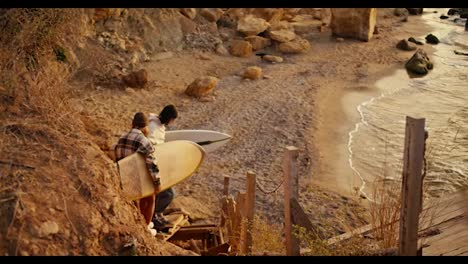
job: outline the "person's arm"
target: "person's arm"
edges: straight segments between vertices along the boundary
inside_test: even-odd
[[[158,118],[155,114],[151,113],[149,115],[148,122],[148,126],[149,132],[147,137],[151,142],[154,145],[156,145],[158,141],[157,137],[156,133],[157,134],[156,130],[158,127],[155,120]]]
[[[154,149],[150,141],[145,137],[143,137],[141,141],[141,143],[138,149],[137,148],[137,152],[144,154],[146,158],[146,165],[156,187],[160,185],[159,169],[157,165],[156,164],[156,160],[153,154],[154,153]]]

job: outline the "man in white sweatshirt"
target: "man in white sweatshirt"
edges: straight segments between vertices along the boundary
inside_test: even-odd
[[[165,141],[165,136],[166,126],[172,124],[178,116],[178,113],[174,105],[166,105],[163,109],[158,115],[151,113],[149,114],[148,123],[149,133],[148,138],[153,146],[164,143]],[[161,227],[169,223],[163,216],[163,212],[172,201],[175,195],[173,188],[168,189],[156,195],[155,210],[153,221],[156,228]]]

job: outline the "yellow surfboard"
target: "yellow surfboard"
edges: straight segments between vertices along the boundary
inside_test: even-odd
[[[205,152],[202,147],[192,141],[182,140],[178,140],[156,145],[154,154],[159,170],[159,175],[161,179],[161,185],[159,191],[163,191],[179,183],[193,174],[201,164],[205,156]],[[152,195],[155,191],[152,179],[146,167],[144,155],[138,153],[134,153],[119,161],[118,166],[123,190],[126,197],[131,200],[137,200]]]

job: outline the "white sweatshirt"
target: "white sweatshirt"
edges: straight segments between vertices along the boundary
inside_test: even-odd
[[[166,128],[164,124],[161,124],[157,114],[151,113],[150,112],[148,122],[149,134],[148,138],[154,146],[155,145],[160,144],[165,142],[165,132]]]

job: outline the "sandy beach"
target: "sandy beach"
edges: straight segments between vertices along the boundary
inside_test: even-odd
[[[351,203],[357,208],[361,202],[355,190],[361,186],[361,181],[349,168],[347,143],[349,133],[358,119],[356,106],[376,93],[373,85],[378,80],[402,68],[414,52],[397,50],[395,46],[398,41],[429,30],[417,16],[410,16],[408,22],[402,22],[400,17],[395,17],[390,10],[379,10],[377,24],[378,32],[370,42],[347,39],[339,43],[330,31],[309,35],[312,48],[307,54],[284,56],[284,63],[271,64],[263,61],[258,57],[239,58],[208,53],[182,51],[162,60],[148,62],[144,66],[150,74],[150,85],[145,89],[120,91],[96,88],[83,90],[87,99],[81,100],[84,112],[99,121],[102,127],[100,139],[109,139],[104,144],[112,145],[128,128],[133,114],[138,111],[158,113],[165,104],[175,104],[181,116],[169,130],[182,129],[204,129],[215,130],[230,134],[234,137],[225,147],[209,155],[204,163],[196,174],[175,188],[180,200],[196,201],[199,219],[217,220],[224,175],[231,176],[231,194],[245,189],[245,173],[250,170],[257,174],[258,183],[267,191],[275,190],[282,181],[282,160],[285,146],[291,145],[299,148],[300,202],[313,219],[317,206],[332,213],[335,208],[317,196],[321,191],[348,198],[344,203],[338,202],[337,210],[349,207]],[[278,222],[282,219],[282,200],[283,190],[281,186],[275,194],[256,193],[256,209]],[[194,79],[204,75],[215,76],[221,80],[212,96],[201,100],[188,97],[182,92]],[[254,65],[261,67],[266,78],[256,81],[244,80],[240,75],[245,68]],[[363,222],[349,219],[353,226],[358,226]],[[188,202],[182,205],[194,209]]]
[[[406,9],[377,9],[376,27],[369,42],[331,35],[337,26],[356,29],[345,21],[330,23],[332,10],[316,8],[298,9],[256,9],[176,8],[160,9],[95,8],[87,9],[1,9],[5,32],[0,52],[2,75],[0,86],[1,116],[0,202],[0,254],[8,255],[208,255],[208,244],[203,253],[188,241],[173,243],[151,232],[134,202],[125,197],[117,167],[113,159],[113,146],[122,134],[130,130],[135,112],[159,113],[165,105],[174,104],[180,116],[167,130],[198,129],[219,131],[233,136],[228,144],[208,154],[195,174],[174,187],[176,196],[170,207],[181,208],[188,216],[187,224],[220,228],[234,248],[229,254],[238,254],[233,227],[220,224],[224,177],[230,177],[229,195],[235,197],[246,190],[246,174],[250,171],[256,174],[253,255],[284,255],[284,196],[283,163],[286,146],[298,147],[299,202],[305,212],[311,237],[301,237],[301,247],[317,255],[358,254],[378,254],[373,249],[388,249],[394,245],[376,245],[374,240],[383,240],[377,235],[365,235],[347,249],[340,249],[325,242],[336,236],[387,218],[388,214],[371,207],[365,192],[376,178],[400,184],[404,115],[426,116],[429,135],[428,152],[426,186],[430,187],[424,198],[433,198],[466,186],[467,117],[466,98],[466,59],[454,50],[466,51],[466,32],[458,15],[440,19],[448,10],[425,9],[422,15],[405,15]],[[416,46],[425,51],[434,64],[433,71],[421,78],[409,77],[404,66],[416,51],[402,51],[395,46],[399,41],[410,37],[418,38],[425,44]],[[207,96],[195,97],[185,94],[187,87],[197,79],[206,76],[215,77],[220,81]],[[262,77],[250,80],[242,76],[250,65],[262,69]],[[424,37],[430,33],[437,35],[441,42],[436,46],[426,43]],[[259,52],[282,57],[275,63],[268,62]],[[366,18],[375,11],[366,9],[351,14]],[[358,25],[368,38],[370,33],[366,22]],[[399,205],[383,202],[384,206],[399,212]]]

